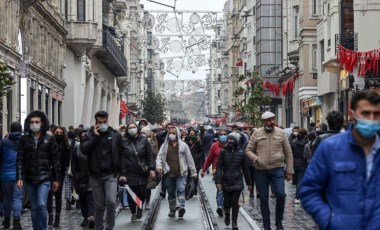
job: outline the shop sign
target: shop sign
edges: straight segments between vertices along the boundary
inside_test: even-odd
[[[306,98],[306,103],[308,108],[314,107],[318,107],[322,105],[322,101],[320,97],[312,97],[307,99]]]

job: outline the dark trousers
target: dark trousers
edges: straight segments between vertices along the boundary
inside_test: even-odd
[[[86,218],[95,216],[94,215],[94,202],[91,190],[81,194],[79,194],[79,199],[81,210],[82,217]]]
[[[199,173],[201,169],[199,169],[201,168],[197,169],[197,175],[194,179],[194,183],[195,187],[194,191],[194,195],[197,195],[198,191],[197,188],[198,190],[199,175]]]
[[[55,214],[58,218],[60,216],[62,204],[62,198],[63,184],[63,180],[61,180],[60,183],[58,190],[55,192],[53,192],[52,188],[50,189],[48,197],[47,206],[49,216],[53,215],[53,195],[55,199]]]
[[[147,189],[146,192],[146,204],[149,204],[150,203],[151,193],[151,189]]]
[[[285,204],[285,187],[284,168],[281,167],[269,170],[255,170],[256,176],[256,185],[260,193],[260,207],[262,215],[263,220],[264,228],[270,228],[270,219],[269,198],[269,186],[271,185],[272,192],[274,192],[276,199],[276,219],[275,217],[276,222],[284,220],[283,219]]]
[[[230,212],[229,211],[232,207],[232,221],[233,223],[237,223],[237,221],[239,210],[239,203],[238,205],[240,194],[241,194],[241,190],[236,190],[238,191],[223,191],[224,201],[223,205],[226,212]]]
[[[143,204],[146,198],[146,193],[147,189],[146,186],[148,185],[141,185],[137,186],[130,186],[131,190],[139,197]],[[136,203],[134,202],[132,198],[127,200],[132,214],[135,214],[137,209],[136,207]]]
[[[166,189],[167,191],[166,186],[166,181],[165,183],[166,179],[166,176],[164,175],[162,175],[161,180],[161,192],[165,194],[166,196]]]
[[[249,167],[249,171],[251,179],[252,187],[252,193],[251,191],[252,195],[254,191],[255,179],[255,170],[254,166],[249,166],[248,169]],[[257,189],[257,185],[256,187],[256,193],[259,194],[258,190]]]
[[[299,190],[302,179],[306,170],[307,169],[296,169],[295,167],[294,172],[295,172],[294,176],[294,180],[296,188],[296,192],[295,197],[297,199],[299,199]]]

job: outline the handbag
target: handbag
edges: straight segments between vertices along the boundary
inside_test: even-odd
[[[132,144],[133,148],[134,148],[138,163],[137,167],[137,171],[139,175],[148,175],[149,173],[149,167],[144,163],[146,162],[140,162],[138,155],[138,152],[137,152],[135,147],[133,143]]]

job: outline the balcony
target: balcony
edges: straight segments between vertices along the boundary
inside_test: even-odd
[[[338,52],[338,44],[339,44],[347,49],[354,51],[357,51],[358,49],[358,34],[356,33],[340,33],[342,34],[337,34],[335,35],[336,53]]]
[[[102,45],[101,47],[96,49],[95,54],[95,55],[99,60],[101,62],[106,66],[111,73],[117,77],[126,76],[128,71],[127,66],[127,61],[124,55],[124,53],[122,49],[117,44],[114,39],[114,36],[107,30],[103,30],[103,34]]]
[[[97,31],[97,23],[81,21],[70,21],[72,22],[67,22],[65,26],[68,33],[67,38],[66,36],[65,42],[74,52],[77,56],[81,56],[87,49],[92,47],[95,43],[97,38],[96,39]]]

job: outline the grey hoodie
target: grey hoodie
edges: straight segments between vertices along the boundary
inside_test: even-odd
[[[189,168],[190,169],[192,177],[196,177],[196,170],[193,158],[192,157],[191,152],[187,144],[181,140],[180,135],[179,129],[177,127],[177,137],[179,148],[179,160],[180,166],[181,176],[186,177],[188,173]],[[169,141],[169,136],[167,133],[165,140],[160,149],[157,157],[156,164],[156,168],[162,170],[163,174],[169,173],[170,169],[170,168],[166,160]]]

